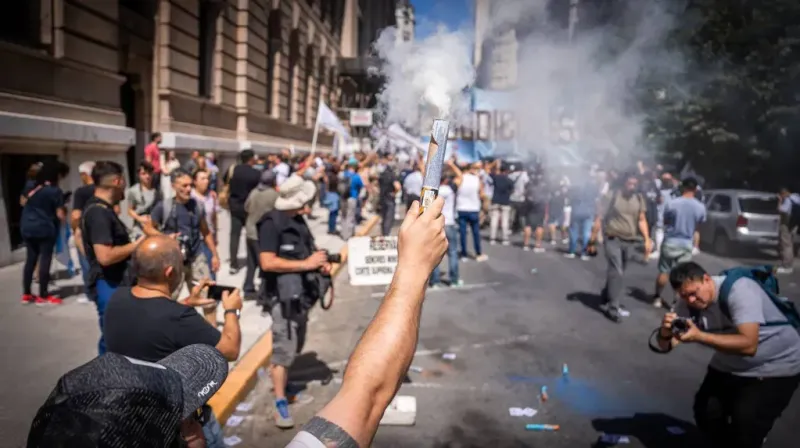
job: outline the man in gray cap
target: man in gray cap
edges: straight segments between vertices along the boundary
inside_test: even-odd
[[[321,275],[328,275],[331,268],[326,251],[317,250],[310,230],[304,218],[311,210],[311,204],[316,192],[315,184],[294,173],[280,187],[274,210],[264,215],[258,223],[259,264],[262,271],[262,285],[259,295],[265,310],[272,313],[273,351],[271,359],[271,376],[276,398],[275,405],[276,425],[281,428],[291,428],[294,424],[289,412],[286,390],[289,367],[297,354],[301,352],[305,338],[309,310],[325,293],[327,286],[310,286],[323,284],[324,280]]]
[[[258,261],[258,234],[256,225],[264,215],[274,209],[278,194],[275,188],[277,176],[273,170],[265,170],[261,175],[259,185],[249,194],[245,203],[245,209],[247,216],[245,223],[247,258],[247,266],[243,289],[245,300],[255,300],[257,293],[254,284],[254,278]]]

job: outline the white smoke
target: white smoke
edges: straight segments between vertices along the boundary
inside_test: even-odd
[[[638,107],[640,97],[648,92],[641,87],[644,74],[657,87],[652,94],[654,102],[684,69],[683,55],[668,45],[669,35],[678,24],[671,13],[657,0],[622,0],[615,2],[616,9],[601,20],[596,20],[599,13],[592,2],[582,0],[574,39],[569,40],[565,20],[568,14],[568,0],[505,0],[490,2],[489,20],[482,32],[487,37],[517,35],[517,62],[514,85],[500,87],[511,90],[511,104],[501,106],[513,109],[516,119],[517,148],[524,152],[548,152],[572,137],[572,146],[584,160],[594,152],[609,152],[626,158],[641,157],[648,142],[645,127],[646,113]],[[453,124],[468,127],[476,125],[467,112],[471,101],[462,93],[474,83],[476,75],[472,60],[474,44],[471,33],[461,30],[449,31],[441,27],[433,35],[410,44],[396,45],[394,29],[386,29],[374,46],[384,62],[381,72],[387,82],[378,99],[387,123],[399,123],[418,129],[419,121],[436,117],[449,118]],[[561,7],[561,23],[554,25],[551,13],[553,5]],[[492,51],[482,51],[482,61],[492,58]],[[491,75],[480,78],[491,83]],[[584,24],[593,22],[599,25],[588,27]],[[613,21],[617,26],[601,25]]]
[[[412,42],[397,43],[395,39],[395,28],[386,28],[373,45],[378,55],[383,61],[380,71],[385,80],[385,85],[378,97],[380,108],[386,124],[397,123],[416,129],[423,115],[454,120],[467,114],[469,110],[469,98],[463,92],[474,82],[475,76],[471,54],[471,37],[465,32],[450,32],[440,26],[438,31],[424,39]]]

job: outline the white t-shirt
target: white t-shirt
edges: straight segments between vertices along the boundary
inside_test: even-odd
[[[276,175],[276,185],[280,186],[289,177],[290,173],[290,169],[287,163],[282,162],[274,167],[273,171]]]
[[[513,173],[508,176],[514,183],[514,189],[509,199],[513,202],[525,202],[525,192],[527,184],[529,181],[529,177],[527,171],[518,171]]]
[[[480,181],[479,177],[473,174],[464,174],[463,176],[457,192],[456,203],[456,210],[460,212],[478,212],[481,210],[480,191]]]
[[[455,214],[456,198],[455,193],[449,185],[442,185],[439,189],[438,195],[444,199],[444,204],[442,214],[444,217],[446,226],[456,224]]]
[[[403,191],[408,195],[420,196],[423,183],[423,177],[421,171],[414,171],[406,176],[403,183]]]

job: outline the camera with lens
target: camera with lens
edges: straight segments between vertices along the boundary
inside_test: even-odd
[[[681,317],[673,319],[671,326],[672,331],[675,336],[679,336],[689,330],[690,326],[689,325],[689,319]]]
[[[191,260],[188,258],[191,252],[190,248],[189,237],[185,235],[179,235],[176,239],[179,245],[180,250],[182,257],[184,265],[189,265]]]
[[[327,262],[330,263],[341,264],[342,261],[341,254],[333,254],[329,252],[326,251],[327,257]]]

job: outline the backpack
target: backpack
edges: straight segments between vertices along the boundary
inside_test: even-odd
[[[721,310],[726,317],[731,318],[727,300],[733,285],[736,281],[742,278],[748,278],[758,283],[769,297],[771,301],[786,318],[786,321],[774,321],[766,322],[761,326],[791,326],[800,332],[800,315],[794,303],[785,298],[779,296],[779,285],[772,266],[764,265],[765,266],[745,267],[739,267],[726,270],[720,274],[726,277],[720,288],[718,298]]]
[[[230,183],[232,179],[234,168],[238,165],[234,164],[228,168],[227,174],[225,177],[226,181],[224,181],[219,193],[218,194],[218,203],[220,207],[226,210],[229,210],[230,188]]]

